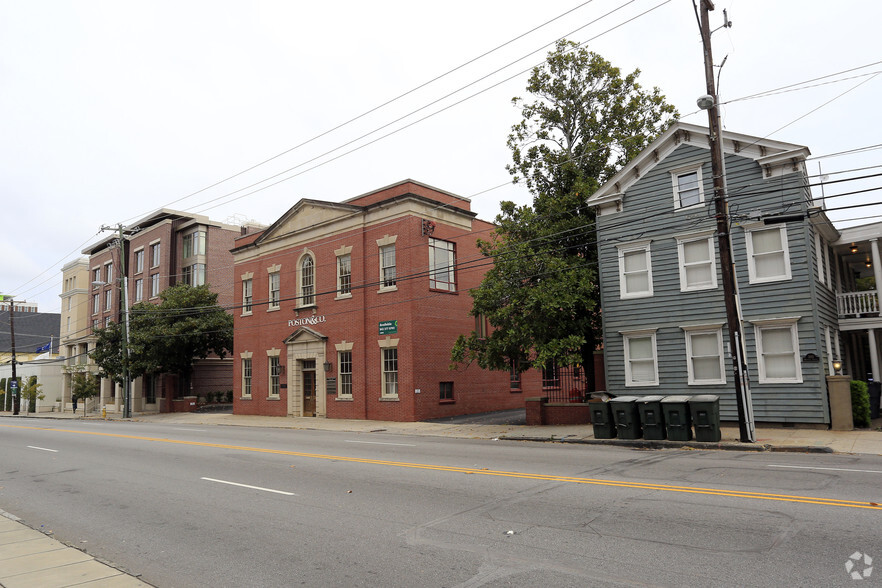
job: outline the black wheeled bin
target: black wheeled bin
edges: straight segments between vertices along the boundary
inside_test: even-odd
[[[690,398],[689,403],[692,421],[695,429],[695,440],[701,442],[719,442],[721,438],[719,407],[719,396],[715,395],[698,395]]]
[[[621,396],[610,399],[609,403],[611,407],[618,438],[623,439],[638,439],[642,437],[642,432],[638,410],[636,402],[639,399],[635,396]]]
[[[661,400],[661,404],[665,427],[668,439],[674,441],[688,441],[692,440],[691,417],[688,402],[691,397],[682,395],[675,395],[673,396],[668,396]]]
[[[615,438],[617,433],[614,422],[610,403],[605,401],[598,401],[594,402],[589,402],[591,417],[595,439],[608,439]]]
[[[658,395],[640,396],[636,402],[643,432],[644,439],[649,440],[664,440],[666,437],[664,421],[661,405],[661,400],[665,397]]]

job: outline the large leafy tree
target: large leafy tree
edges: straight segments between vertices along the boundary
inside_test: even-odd
[[[160,293],[161,302],[157,304],[142,302],[131,307],[129,317],[129,376],[134,378],[150,373],[173,373],[188,379],[192,371],[195,358],[203,359],[212,353],[222,358],[233,349],[233,317],[217,304],[217,295],[204,286],[193,287],[185,284],[177,284]],[[103,376],[121,381],[123,372],[122,336],[123,331],[120,325],[114,323],[103,329],[96,330],[98,340],[91,356],[101,370]]]
[[[487,337],[460,336],[451,355],[456,363],[475,361],[486,369],[508,370],[513,364],[521,371],[555,362],[560,366],[584,364],[589,388],[593,385],[593,354],[600,339],[600,316],[594,211],[585,205],[585,199],[663,131],[678,115],[656,87],[647,91],[637,81],[639,69],[623,77],[619,69],[595,53],[568,41],[560,41],[541,66],[534,68],[526,86],[531,99],[513,98],[513,104],[521,110],[522,120],[512,127],[507,143],[512,153],[512,163],[506,167],[516,183],[524,183],[533,196],[532,207],[502,201],[496,229],[489,241],[479,240],[480,251],[495,263],[473,295],[472,315],[485,315],[493,328]]]

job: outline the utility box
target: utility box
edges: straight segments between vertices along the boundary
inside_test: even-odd
[[[600,402],[589,402],[591,417],[595,439],[610,439],[615,438],[617,433],[613,418],[610,402],[598,401]]]
[[[664,418],[661,406],[661,400],[665,397],[660,395],[651,395],[649,396],[638,397],[636,402],[643,432],[644,439],[649,440],[664,440],[666,437]]]
[[[721,438],[719,404],[719,396],[715,395],[698,395],[690,398],[689,403],[690,411],[693,424],[695,431],[695,437],[696,441],[705,442],[719,442]]]
[[[618,438],[623,439],[638,439],[642,437],[642,432],[638,410],[636,403],[638,398],[635,396],[621,396],[610,399],[609,403],[611,407]]]
[[[671,441],[688,441],[692,440],[691,418],[688,402],[691,397],[683,395],[666,396],[661,402],[661,404],[667,437]]]

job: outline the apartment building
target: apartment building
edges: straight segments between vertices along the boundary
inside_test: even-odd
[[[159,302],[161,292],[174,284],[207,285],[218,294],[219,305],[230,305],[233,299],[233,269],[231,251],[235,238],[242,235],[244,228],[213,221],[204,216],[162,208],[123,229],[124,239],[121,247],[118,233],[109,236],[82,251],[88,255],[85,302],[89,336],[75,343],[76,350],[68,346],[68,368],[83,357],[83,351],[94,349],[95,339],[91,332],[123,319],[121,288],[126,287],[129,306],[138,302]],[[211,392],[229,391],[232,387],[232,360],[210,357],[196,362],[190,382],[179,382],[177,376],[170,374],[156,374],[136,379],[132,385],[132,412],[165,412],[191,409],[196,405],[189,398]],[[105,379],[96,406],[112,411],[122,411],[124,400],[121,387]],[[67,387],[64,402],[70,402],[70,391]]]

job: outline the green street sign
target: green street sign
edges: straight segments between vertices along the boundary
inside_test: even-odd
[[[379,335],[396,334],[398,329],[398,322],[399,321],[395,320],[390,321],[379,321]]]

